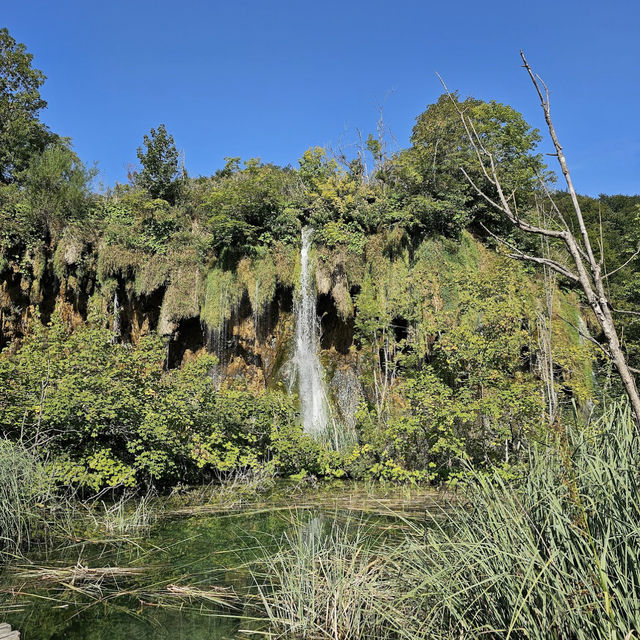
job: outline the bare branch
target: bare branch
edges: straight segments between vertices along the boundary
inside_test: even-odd
[[[589,236],[584,221],[581,210],[573,184],[562,146],[560,145],[550,113],[549,98],[549,92],[547,87],[540,77],[534,74],[526,59],[523,51],[519,51],[524,66],[527,71],[538,94],[540,99],[548,129],[555,148],[560,166],[571,197],[572,202],[578,221],[585,249],[590,263],[596,265]],[[543,95],[540,87],[540,83],[544,88],[545,94]]]
[[[604,352],[608,359],[612,358],[610,351],[606,347],[596,340],[590,335],[584,332],[577,326],[567,319],[560,315],[558,315],[559,318],[576,330],[581,337],[588,340]]]
[[[640,316],[640,312],[629,310],[619,309],[613,308],[615,307],[610,306],[611,310],[616,313],[625,314],[636,316]]]
[[[461,169],[463,173],[476,192],[495,208],[507,215],[510,221],[524,231],[559,239],[566,239],[566,231],[553,230],[532,225],[521,218],[515,216],[509,207],[505,208],[501,205],[497,203],[483,192],[465,170]]]
[[[639,255],[640,255],[640,247],[639,247],[630,258],[621,265],[612,271],[608,273],[602,277],[607,278],[611,276],[625,267]]]
[[[569,279],[575,283],[579,283],[579,277],[558,263],[552,260],[519,252],[510,254],[509,257],[522,261],[527,261],[546,266],[563,276]]]
[[[567,223],[542,178],[540,182],[550,202],[553,212],[564,228],[560,230],[534,225],[520,217],[514,194],[506,195],[498,173],[494,155],[484,147],[482,139],[476,130],[473,121],[465,115],[441,78],[442,85],[460,117],[485,179],[497,191],[497,196],[486,193],[462,167],[462,172],[477,194],[495,209],[500,212],[515,226],[525,232],[535,234],[547,239],[552,238],[561,240],[575,267],[575,272],[550,258],[526,254],[516,247],[512,247],[512,257],[542,265],[580,285],[606,339],[607,347],[603,346],[578,328],[580,335],[597,345],[614,364],[619,374],[633,410],[637,428],[640,435],[640,396],[633,374],[638,372],[629,366],[611,313],[612,309],[603,274],[603,261],[596,261],[587,229],[563,150],[558,139],[550,113],[550,100],[548,88],[540,77],[533,72],[521,50],[522,62],[538,95],[545,119],[568,190],[579,230],[579,235]]]
[[[481,223],[482,228],[497,241],[510,249],[513,253],[508,256],[521,261],[528,261],[545,266],[574,282],[579,284],[579,279],[577,275],[572,272],[567,268],[550,258],[542,257],[526,254],[513,244],[489,230],[485,225]]]

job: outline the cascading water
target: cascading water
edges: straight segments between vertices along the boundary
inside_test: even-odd
[[[113,304],[112,336],[111,341],[114,343],[119,342],[122,336],[121,320],[120,311],[120,306],[117,289],[114,293]]]
[[[318,357],[319,339],[319,328],[316,312],[316,297],[310,271],[309,258],[313,228],[303,228],[302,233],[300,295],[296,305],[296,338],[294,360],[302,420],[305,432],[315,435],[320,435],[326,433],[329,417],[326,392],[322,372],[322,366]]]

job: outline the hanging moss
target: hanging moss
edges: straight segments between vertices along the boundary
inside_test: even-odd
[[[117,277],[130,278],[134,277],[136,272],[139,268],[148,258],[143,252],[136,250],[129,249],[120,245],[112,244],[102,245],[98,253],[97,270],[98,279],[102,281],[110,277]]]
[[[74,234],[73,230],[69,232],[65,232],[56,247],[53,258],[53,264],[54,272],[61,280],[64,276],[67,268],[78,264],[82,256],[84,248],[84,243],[82,239]]]
[[[336,283],[331,290],[331,294],[335,303],[338,314],[342,320],[346,320],[354,316],[354,305],[347,286],[346,279],[343,279]]]
[[[140,265],[136,273],[135,282],[135,291],[136,295],[148,295],[159,289],[166,284],[170,277],[171,271],[171,264],[167,257],[162,255],[152,255]]]
[[[242,297],[243,290],[238,284],[236,273],[215,268],[207,274],[200,317],[211,330],[221,329],[225,321],[229,319],[233,311],[238,305]]]
[[[342,246],[332,249],[323,246],[316,249],[316,260],[315,273],[316,289],[319,294],[331,294],[340,317],[345,320],[354,316],[354,305],[350,291],[352,286],[360,286],[364,273],[364,264],[363,255],[348,251]]]
[[[580,404],[594,396],[593,362],[595,358],[595,346],[580,333],[588,334],[588,329],[579,311],[579,302],[575,293],[558,293],[554,300],[554,313],[552,323],[552,353],[555,364],[561,369],[561,380],[567,389],[571,390]]]
[[[43,296],[42,286],[44,277],[47,269],[47,258],[44,246],[40,245],[33,248],[27,255],[28,261],[31,267],[31,278],[23,277],[23,284],[29,282],[30,286],[29,291],[29,296],[32,303],[40,303]]]
[[[295,287],[299,280],[299,270],[298,251],[294,246],[278,243],[273,247],[272,254],[272,258],[278,284],[289,287]]]
[[[275,294],[277,277],[275,263],[269,254],[264,257],[252,260],[247,258],[240,261],[236,271],[238,284],[243,290],[247,292],[254,314],[260,315],[264,310],[267,304],[273,300]]]
[[[160,312],[159,327],[159,333],[166,335],[173,333],[172,327],[181,320],[197,317],[200,312],[198,293],[201,285],[202,275],[198,269],[190,269],[182,268],[172,272],[169,284],[165,292]]]

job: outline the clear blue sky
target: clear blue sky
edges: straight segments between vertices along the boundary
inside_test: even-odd
[[[43,92],[50,105],[42,117],[57,133],[72,137],[78,154],[87,162],[97,161],[104,184],[122,181],[145,132],[164,122],[184,154],[190,175],[208,175],[223,165],[224,156],[256,157],[281,164],[294,164],[308,146],[354,141],[356,126],[366,133],[375,129],[378,103],[385,102],[385,119],[400,146],[406,146],[416,116],[442,92],[435,71],[464,95],[507,102],[522,112],[532,125],[544,126],[535,96],[521,66],[517,51],[521,48],[552,89],[552,112],[579,191],[587,193],[640,193],[640,84],[639,45],[640,3],[636,0],[531,0],[348,1],[174,1],[0,0],[0,22],[35,55],[35,65],[49,76]]]

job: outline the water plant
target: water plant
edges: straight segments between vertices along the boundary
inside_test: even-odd
[[[509,479],[500,473],[472,473],[466,489],[466,506],[442,512],[442,517],[420,522],[404,519],[404,538],[400,541],[333,526],[328,533],[310,532],[310,526],[285,536],[281,550],[267,563],[268,575],[261,588],[264,610],[272,627],[305,638],[375,638],[385,637],[438,640],[481,637],[501,639],[630,639],[640,628],[640,484],[640,445],[629,409],[617,407],[585,431],[557,429],[554,442],[535,447],[518,477]]]
[[[51,495],[51,491],[46,469],[32,449],[5,439],[0,439],[0,564],[28,547],[37,529],[41,529],[47,518],[46,512]]]
[[[261,603],[273,631],[299,638],[330,638],[334,640],[351,640],[390,637],[390,631],[381,612],[390,606],[393,593],[390,589],[383,558],[375,551],[380,532],[364,518],[347,526],[335,519],[329,520],[321,516],[299,521],[292,532],[286,533],[278,552],[265,559],[264,575],[255,575]]]

